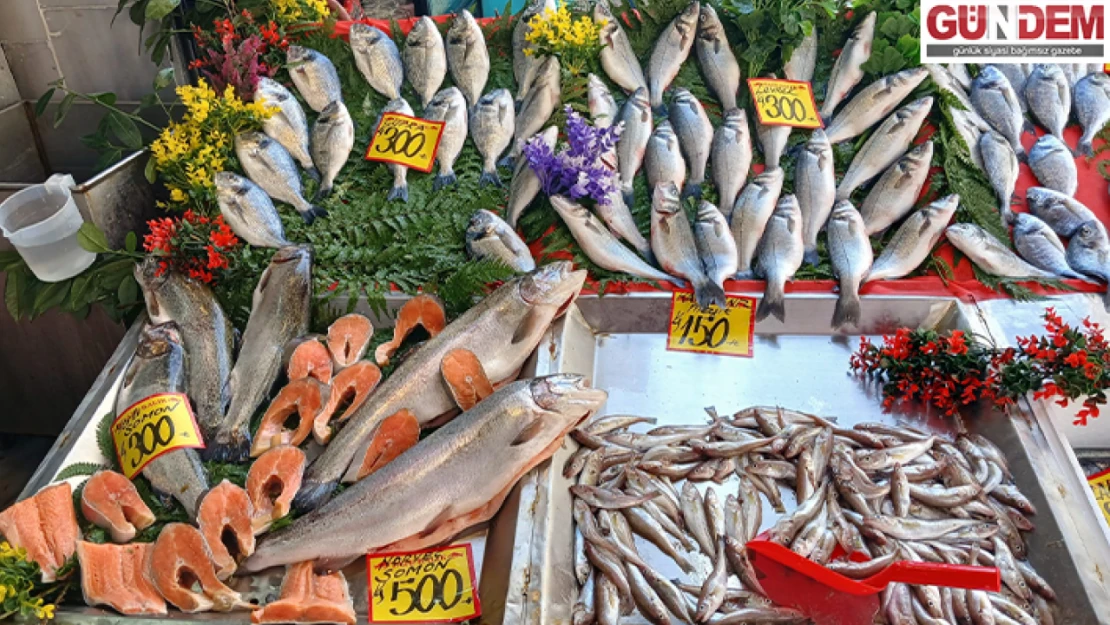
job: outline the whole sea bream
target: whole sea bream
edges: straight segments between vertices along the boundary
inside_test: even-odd
[[[276,208],[271,199],[260,187],[248,179],[231,172],[218,172],[214,180],[216,189],[217,203],[226,222],[238,236],[252,246],[278,248],[289,244],[284,235],[284,229]]]
[[[1017,94],[1005,75],[993,65],[987,65],[974,80],[970,96],[976,110],[983,119],[1009,142],[1020,160],[1025,160],[1024,149],[1021,144],[1021,136],[1027,126]]]
[[[1021,257],[1034,266],[1065,278],[1085,279],[1078,273],[1069,266],[1066,259],[1066,248],[1054,231],[1039,218],[1027,213],[1018,213],[1014,224],[1013,235],[1015,248]]]
[[[1055,274],[1038,268],[1025,261],[989,233],[977,225],[968,223],[957,223],[946,228],[946,237],[956,248],[971,259],[981,269],[994,276],[1016,278],[1056,278]]]
[[[310,224],[318,217],[327,216],[327,211],[312,204],[304,198],[300,175],[292,156],[275,140],[259,132],[248,132],[235,136],[235,150],[240,164],[249,178],[265,191],[272,198],[292,205],[301,215],[305,222]]]
[[[355,125],[343,101],[335,101],[324,108],[312,127],[312,155],[321,176],[320,185],[316,199],[326,197],[331,193],[334,181],[346,163],[353,147],[355,138]]]
[[[599,56],[602,67],[608,77],[628,94],[634,93],[641,88],[648,89],[648,83],[627,35],[610,11],[606,2],[599,2],[594,5],[593,18],[599,25],[599,36],[602,47]]]
[[[333,101],[342,100],[341,86],[335,66],[327,57],[315,50],[292,44],[286,51],[287,68],[291,79],[304,100],[314,111],[319,112]]]
[[[404,42],[403,57],[404,74],[421,100],[421,106],[426,110],[429,104],[440,88],[447,72],[447,62],[445,44],[436,24],[429,16],[420,16]]]
[[[374,90],[390,100],[400,97],[401,86],[404,78],[404,69],[398,48],[392,38],[380,29],[356,21],[350,28],[349,40],[356,66],[367,82]]]
[[[695,0],[684,8],[660,34],[654,45],[647,67],[647,76],[651,107],[658,114],[664,114],[663,95],[687,58],[694,44],[700,12],[700,2]]]
[[[499,187],[502,183],[497,171],[497,163],[500,156],[512,141],[515,129],[515,112],[511,94],[505,89],[497,89],[481,97],[471,109],[468,124],[471,139],[483,158],[483,169],[479,181],[480,185],[493,184]]]
[[[465,98],[457,87],[450,87],[437,93],[425,107],[425,119],[445,122],[444,127],[436,153],[438,172],[433,182],[433,191],[455,184],[457,179],[453,166],[465,143],[468,133],[468,116]]]
[[[462,92],[468,104],[472,107],[481,98],[488,78],[490,66],[489,55],[484,34],[471,13],[464,8],[454,19],[447,33],[446,50],[449,71],[455,84]]]
[[[1073,108],[1076,118],[1083,127],[1083,133],[1078,144],[1078,151],[1089,158],[1094,155],[1093,142],[1094,138],[1110,121],[1110,75],[1103,72],[1095,72],[1078,81],[1074,86]]]
[[[1030,150],[1028,158],[1029,165],[1041,186],[1057,191],[1066,195],[1074,196],[1078,188],[1078,173],[1074,157],[1069,147],[1054,135],[1045,133],[1034,145]]]
[[[526,40],[531,30],[529,20],[549,9],[554,12],[555,6],[553,0],[530,0],[523,10],[515,18],[516,23],[513,28],[512,39],[513,67],[514,78],[518,89],[515,102],[520,103],[526,98],[539,63],[543,60],[543,56],[536,53],[535,47]]]
[[[534,270],[536,266],[529,249],[508,223],[489,210],[481,209],[472,216],[465,234],[468,253],[475,258],[496,258],[520,273]]]
[[[254,98],[256,103],[261,103],[271,108],[271,116],[262,122],[264,132],[285,147],[311,177],[318,177],[309,149],[309,130],[304,111],[291,92],[278,82],[267,76],[259,79]]]
[[[395,163],[386,163],[388,169],[393,175],[393,185],[387,197],[388,201],[399,200],[408,203],[408,192],[407,175],[408,167]],[[381,112],[383,116],[386,113],[396,113],[410,117],[414,115],[412,108],[404,98],[398,97],[387,103]],[[375,130],[381,124],[381,115],[375,125]]]

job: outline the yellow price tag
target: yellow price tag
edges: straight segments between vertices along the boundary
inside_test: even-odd
[[[426,173],[432,170],[445,122],[437,121],[430,121],[397,113],[384,113],[365,155],[366,160],[398,164]]]
[[[370,623],[452,623],[465,621],[481,614],[473,557],[470,544],[463,544],[409,553],[378,554],[367,556],[367,576],[369,584]]]
[[[205,446],[187,396],[180,393],[164,393],[151,396],[134,404],[118,415],[111,425],[110,431],[123,473],[132,480],[151,461],[169,451],[181,448],[201,448]]]
[[[1110,524],[1110,469],[1108,469],[1088,478],[1088,482],[1092,490],[1097,503],[1108,524]]]
[[[723,310],[715,305],[704,311],[697,304],[692,293],[683,291],[673,292],[667,349],[671,351],[682,351],[741,357],[751,357],[753,353],[754,315],[756,300],[751,297],[727,295],[727,307]]]
[[[823,128],[824,123],[817,111],[811,84],[807,82],[775,79],[748,79],[748,83],[753,99],[760,123],[766,126],[787,126],[812,129]]]

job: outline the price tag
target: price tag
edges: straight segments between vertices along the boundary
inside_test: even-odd
[[[739,296],[727,296],[727,307],[723,310],[715,305],[704,311],[697,304],[692,293],[683,291],[673,292],[667,347],[668,351],[681,351],[740,357],[749,357],[753,356],[752,342],[754,327],[755,298]]]
[[[378,554],[367,556],[367,575],[369,582],[370,623],[453,623],[468,620],[481,614],[480,602],[475,581],[474,562],[470,544],[462,544],[410,553]]]
[[[1088,482],[1092,490],[1097,503],[1107,523],[1110,524],[1110,469],[1108,469],[1088,478]]]
[[[134,404],[118,415],[112,424],[110,430],[121,469],[128,478],[132,479],[150,462],[164,453],[181,448],[205,448],[204,444],[187,396],[180,393],[165,393],[151,396]]]
[[[807,82],[775,79],[748,79],[748,83],[753,99],[760,123],[767,126],[787,126],[810,129],[823,128],[824,123],[817,111],[811,84]]]
[[[366,160],[398,164],[426,173],[432,170],[445,122],[437,121],[430,121],[397,113],[384,113],[365,155]]]

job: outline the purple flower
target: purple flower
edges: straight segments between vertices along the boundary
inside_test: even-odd
[[[610,195],[616,190],[616,170],[605,160],[616,144],[620,133],[620,127],[595,127],[568,106],[565,110],[567,118],[566,128],[567,142],[556,153],[537,136],[526,142],[523,153],[533,171],[537,174],[544,192],[548,196],[560,194],[568,195],[572,199],[590,198],[598,204],[608,204]]]

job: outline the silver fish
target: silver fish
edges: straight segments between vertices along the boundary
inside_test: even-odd
[[[1066,258],[1066,249],[1058,236],[1044,221],[1028,213],[1018,213],[1012,230],[1015,248],[1021,257],[1034,266],[1062,277],[1083,279],[1082,275],[1073,270],[1068,264]]]
[[[688,90],[676,87],[669,118],[673,123],[680,147],[689,166],[690,172],[686,185],[682,190],[684,196],[701,197],[701,184],[705,181],[705,173],[710,153],[713,136],[713,127],[701,103]]]
[[[1023,260],[993,236],[975,224],[965,223],[957,223],[948,227],[946,231],[947,239],[958,249],[972,260],[979,268],[992,275],[1003,277],[1022,278],[1054,278],[1055,274],[1035,267]]]
[[[949,69],[939,64],[924,64],[933,82],[939,89],[948,93],[956,97],[964,107],[970,110],[973,106],[965,87],[959,82]]]
[[[438,173],[433,182],[433,191],[455,184],[457,180],[453,167],[465,143],[468,133],[468,118],[465,98],[457,87],[451,87],[438,92],[425,107],[425,119],[445,122],[436,154]]]
[[[678,188],[682,189],[686,176],[686,164],[682,154],[678,138],[669,120],[665,120],[656,127],[649,140],[645,151],[644,166],[649,188],[654,189],[663,184],[672,183]]]
[[[595,593],[595,612],[598,625],[619,625],[622,601],[619,590],[607,575],[597,575]]]
[[[973,164],[983,172],[984,166],[978,147],[979,140],[984,131],[991,130],[984,120],[980,125],[981,118],[972,110],[962,110],[951,107],[945,107],[953,121],[953,126],[966,148]]]
[[[369,85],[376,91],[390,100],[399,98],[404,75],[404,70],[399,51],[391,36],[377,28],[363,23],[356,22],[351,25],[349,39],[356,66]]]
[[[700,12],[700,1],[694,0],[684,8],[660,34],[656,41],[647,66],[647,76],[651,107],[658,115],[666,112],[663,102],[663,95],[687,58],[694,44]]]
[[[970,90],[972,85],[972,78],[966,64],[958,63],[949,63],[946,67],[956,81],[960,85],[966,90]]]
[[[921,67],[907,70],[883,77],[870,84],[845,104],[825,130],[830,143],[835,144],[857,137],[879,121],[885,118],[897,107],[899,103],[921,84],[929,73],[927,69]]]
[[[519,112],[515,117],[514,135],[515,141],[506,164],[520,155],[524,142],[543,129],[561,101],[561,74],[558,56],[549,56],[539,66],[527,97],[522,103]]]
[[[710,160],[712,179],[717,190],[719,205],[727,220],[731,219],[737,198],[746,181],[752,159],[752,148],[750,131],[745,110],[739,108],[725,111],[722,123],[715,131],[710,151]]]
[[[1095,137],[1110,121],[1110,75],[1103,72],[1095,72],[1076,82],[1074,89],[1073,106],[1076,118],[1083,127],[1083,133],[1078,144],[1078,151],[1088,157],[1094,156],[1093,141]]]
[[[847,324],[858,325],[861,312],[860,307],[859,288],[866,278],[874,259],[871,245],[863,219],[860,214],[848,200],[840,200],[834,207],[828,225],[828,249],[833,271],[839,281],[839,294],[831,325],[837,328]]]
[[[763,172],[756,176],[746,185],[735,203],[735,209],[731,218],[731,231],[738,250],[738,269],[737,278],[742,279],[751,277],[758,246],[778,202],[784,180],[784,171],[780,168],[774,168]]]
[[[527,159],[519,159],[516,163],[510,186],[510,190],[507,210],[508,224],[514,229],[520,217],[536,197],[541,189],[541,183],[537,175],[531,168]],[[553,150],[558,134],[557,126],[552,126],[535,135],[532,140],[539,141]]]
[[[822,129],[816,129],[799,153],[795,166],[794,190],[802,215],[804,254],[805,262],[815,266],[820,262],[817,250],[817,235],[824,227],[832,210],[836,194],[835,165],[831,145]]]
[[[1020,140],[1026,124],[1016,92],[1004,74],[994,66],[988,65],[979,74],[973,82],[970,96],[976,110],[983,119],[1009,142],[1020,160],[1025,160],[1024,150]]]
[[[653,625],[671,625],[671,619],[666,606],[645,578],[640,568],[629,564],[626,568],[633,598],[639,613]]]
[[[648,84],[638,59],[625,32],[608,8],[607,3],[599,2],[594,5],[593,15],[595,22],[599,24],[599,34],[601,46],[599,56],[602,67],[608,77],[627,93],[631,94],[642,88],[647,90]]]
[[[1012,222],[1013,214],[1011,206],[1019,172],[1018,158],[1007,140],[1000,134],[992,130],[984,133],[981,137],[979,143],[979,152],[982,158],[984,169],[999,201],[999,212],[1002,217],[1002,223],[1007,226]]]
[[[695,615],[695,620],[700,623],[705,623],[721,606],[725,599],[727,580],[729,570],[724,538],[717,537],[715,541],[717,545],[713,568],[702,584],[698,599]]]
[[[1044,187],[1030,187],[1026,192],[1026,203],[1033,214],[1041,219],[1046,223],[1059,235],[1063,237],[1071,237],[1079,227],[1085,223],[1096,219],[1090,209],[1070,196]]]
[[[875,515],[864,519],[864,524],[867,528],[875,530],[901,540],[927,540],[939,538],[947,534],[978,525],[978,521],[962,519],[952,519],[929,521],[906,518],[900,518],[883,515]]]
[[[1075,270],[1104,282],[1110,282],[1110,243],[1107,239],[1107,232],[1099,221],[1090,221],[1079,227],[1068,243],[1066,258],[1069,265]],[[1108,290],[1107,303],[1110,309],[1110,290]]]
[[[429,16],[420,16],[404,41],[403,58],[404,74],[421,100],[421,106],[426,110],[429,104],[439,90],[447,71],[447,63],[445,43],[436,23]]]
[[[628,207],[624,203],[622,195],[614,191],[608,197],[608,203],[598,203],[595,207],[596,213],[605,223],[613,234],[630,245],[642,256],[650,262],[654,262],[654,256],[649,242],[640,231]]]
[[[870,59],[877,16],[875,12],[870,12],[857,26],[844,46],[831,71],[825,96],[820,112],[821,117],[825,119],[831,118],[837,107],[858,83],[862,80],[864,73],[861,66]]]
[[[792,278],[803,262],[804,250],[802,216],[796,197],[792,195],[787,195],[780,198],[760,241],[758,253],[758,270],[766,281],[765,293],[758,306],[756,314],[757,321],[773,315],[781,321],[785,321],[785,308],[784,295],[785,283]]]
[[[512,35],[513,65],[514,78],[517,85],[516,103],[522,102],[527,95],[539,64],[543,59],[543,55],[536,54],[535,47],[526,40],[532,28],[529,22],[533,17],[542,13],[547,9],[555,11],[555,3],[551,0],[531,0],[526,6],[514,19],[515,23]]]
[[[318,177],[309,149],[309,131],[304,111],[291,92],[278,82],[268,77],[261,77],[255,92],[254,100],[271,108],[272,114],[262,122],[262,128],[265,133],[286,148],[310,176]]]
[[[692,566],[686,559],[675,547],[661,525],[647,511],[640,507],[631,507],[620,510],[628,521],[633,531],[656,546],[666,555],[671,558],[685,570],[692,570]]]
[[[722,24],[713,6],[706,4],[700,7],[699,20],[695,44],[696,55],[707,86],[712,91],[720,105],[722,111],[728,111],[736,108],[736,94],[739,88],[741,74],[739,65],[729,43]]]
[[[726,308],[726,298],[723,289],[714,283],[706,273],[698,254],[692,227],[680,201],[678,187],[668,181],[656,186],[653,196],[651,220],[651,243],[653,252],[661,268],[669,274],[683,278],[691,283],[699,307],[705,309],[714,304],[722,309]]]
[[[1074,196],[1078,188],[1078,173],[1073,154],[1066,144],[1052,134],[1046,134],[1036,142],[1029,152],[1028,159],[1029,165],[1041,186],[1069,195]]]
[[[286,61],[291,80],[305,101],[314,111],[319,112],[333,101],[342,99],[341,84],[335,67],[329,59],[315,50],[296,45],[290,45],[286,52]]]
[[[288,246],[277,250],[254,290],[251,314],[244,332],[238,358],[230,376],[231,402],[226,416],[208,446],[208,452],[215,460],[241,462],[247,458],[251,440],[249,425],[254,413],[266,398],[281,371],[283,346],[308,332],[312,299],[312,249],[300,246]]]
[[[497,161],[503,151],[510,146],[515,130],[515,112],[511,94],[505,89],[497,89],[481,97],[471,110],[469,118],[469,128],[471,138],[483,158],[483,167],[479,185],[493,184],[500,187],[502,183],[497,172]]]
[[[837,199],[848,199],[853,191],[866,183],[896,162],[907,150],[918,133],[933,104],[933,97],[923,97],[901,108],[883,122],[873,133],[856,154],[844,175],[837,190]]]
[[[786,148],[792,130],[791,126],[769,126],[763,124],[756,120],[756,131],[766,169],[775,169],[779,167],[782,156]]]
[[[927,257],[940,238],[959,204],[959,195],[953,194],[937,200],[931,204],[911,214],[898,230],[875,261],[865,282],[903,277],[914,271]]]
[[[387,163],[387,167],[393,175],[393,185],[387,197],[388,201],[399,200],[408,203],[407,167],[393,163]],[[382,114],[391,112],[414,117],[414,111],[405,99],[399,97],[388,102],[382,110]],[[381,115],[375,125],[375,130],[381,122]]]
[[[587,91],[587,101],[591,119],[596,127],[607,127],[618,123],[619,109],[607,85],[598,77],[590,72],[588,76]]]
[[[1027,112],[1027,105],[1025,97],[1025,90],[1029,72],[1023,65],[1014,63],[1008,64],[997,63],[990,66],[995,68],[1005,76],[1013,88],[1023,113]]]
[[[310,224],[318,217],[327,216],[327,211],[310,203],[304,198],[299,173],[291,155],[276,141],[259,132],[248,132],[235,136],[235,148],[238,159],[248,177],[265,191],[271,198],[291,204],[301,215],[305,222]]]
[[[462,92],[468,104],[473,107],[480,100],[488,78],[490,66],[489,54],[484,34],[471,13],[464,9],[456,16],[448,30],[446,41],[446,51],[449,71],[454,82]],[[509,95],[510,104],[513,98]]]
[[[471,218],[465,234],[467,251],[472,258],[497,258],[518,272],[531,272],[537,267],[527,246],[513,228],[496,214],[488,210],[480,209]]]
[[[669,610],[682,621],[689,623],[693,622],[693,617],[690,613],[690,606],[687,602],[683,593],[676,585],[651,568],[645,568],[641,571],[648,582]]]
[[[1063,133],[1071,113],[1071,87],[1059,66],[1055,64],[1036,64],[1024,86],[1024,96],[1029,110],[1039,123],[1062,142]]]
[[[259,187],[248,179],[230,172],[218,172],[214,179],[218,204],[222,215],[235,234],[252,246],[278,248],[289,244],[285,237],[282,223],[270,197]]]
[[[685,480],[680,497],[680,501],[684,521],[687,529],[697,542],[704,553],[711,556],[716,552],[715,546],[717,542],[710,532],[704,509],[704,501],[693,483]]]
[[[789,59],[784,66],[784,73],[787,80],[808,82],[812,80],[816,65],[818,46],[818,38],[817,27],[813,25],[810,31],[793,51]]]
[[[865,224],[868,236],[879,234],[901,219],[913,208],[928,177],[935,145],[930,139],[906,153],[879,178],[862,203],[859,210]]]
[[[723,291],[724,281],[733,277],[738,270],[738,252],[727,222],[724,216],[712,203],[701,200],[694,224],[694,232],[698,255],[701,260],[707,276]]]
[[[617,151],[621,191],[626,206],[634,206],[633,185],[635,176],[642,166],[648,144],[653,133],[653,118],[646,88],[638,88],[626,101],[620,113],[619,122],[623,127],[616,147]]]
[[[354,145],[355,129],[353,121],[343,101],[336,101],[326,106],[314,123],[312,131],[312,156],[321,175],[321,183],[315,199],[318,200],[330,194],[335,179],[346,163]]]

